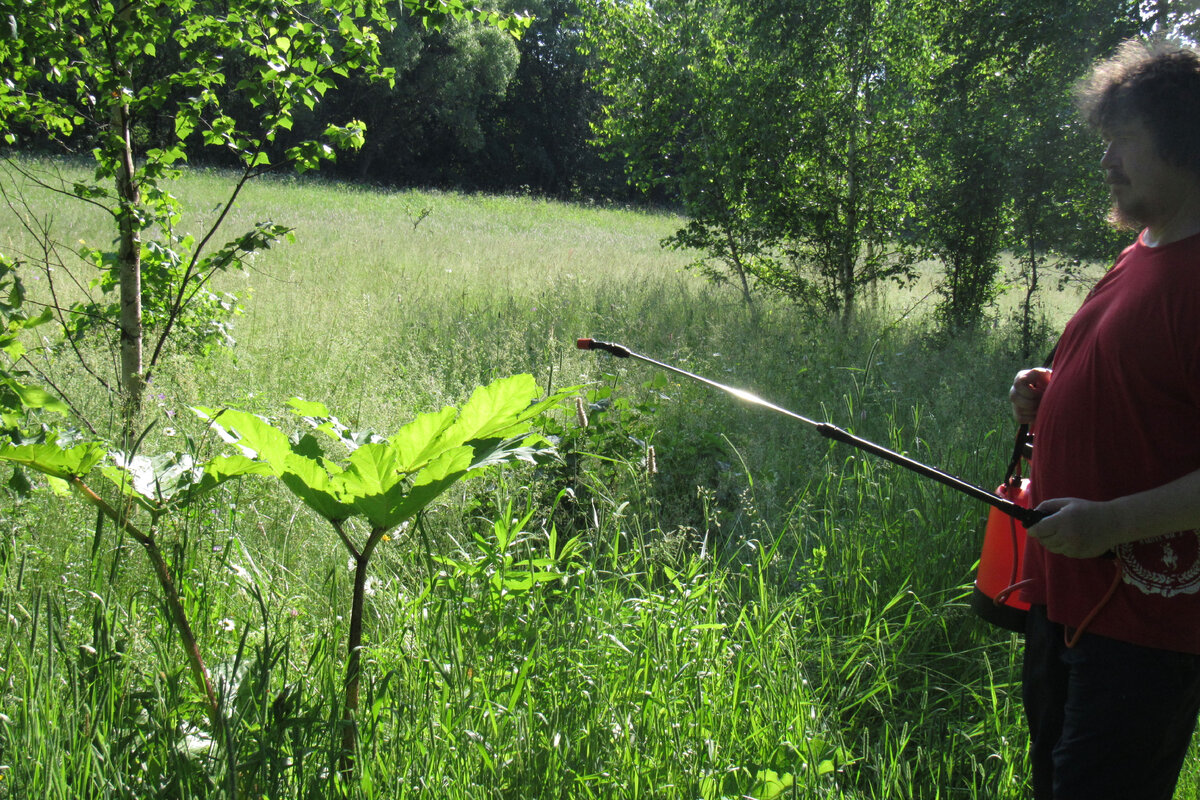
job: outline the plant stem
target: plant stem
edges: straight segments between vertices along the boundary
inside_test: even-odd
[[[175,585],[168,566],[152,534],[148,535],[136,526],[84,483],[79,477],[73,477],[71,482],[75,489],[89,502],[142,545],[149,558],[162,591],[174,626],[179,635],[192,676],[205,697],[207,709],[214,731],[224,745],[224,727],[219,701],[213,687],[210,676],[204,664],[197,640],[188,620],[184,606]]]
[[[348,657],[344,684],[345,688],[342,723],[342,742],[340,760],[340,768],[343,778],[349,779],[353,777],[355,756],[357,749],[357,723],[356,718],[359,705],[361,668],[362,631],[365,602],[365,587],[371,553],[387,529],[374,527],[360,554],[351,547],[355,565],[348,645]],[[350,547],[349,540],[345,538],[343,531],[338,527],[339,534],[343,535],[343,541]]]

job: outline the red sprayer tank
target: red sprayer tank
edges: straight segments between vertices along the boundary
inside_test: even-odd
[[[996,508],[992,508],[987,521],[982,551],[970,606],[981,618],[1000,627],[1024,633],[1026,613],[1030,605],[1021,599],[1019,590],[1026,539],[1026,529],[1020,521]],[[1029,481],[1018,477],[1007,481],[996,490],[996,494],[1025,508],[1030,507]]]

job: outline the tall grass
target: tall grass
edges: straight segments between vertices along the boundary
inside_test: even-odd
[[[272,182],[247,192],[232,226],[267,217],[297,227],[297,242],[275,248],[221,287],[247,295],[236,348],[202,357],[177,351],[153,389],[162,417],[145,447],[214,446],[185,407],[226,403],[277,416],[291,395],[320,399],[350,424],[386,432],[501,375],[530,371],[546,386],[579,386],[587,425],[567,409],[548,425],[562,459],[469,483],[381,549],[369,607],[358,777],[345,783],[337,770],[340,679],[349,575],[338,541],[287,493],[256,479],[231,484],[206,506],[172,521],[172,565],[223,698],[231,745],[216,748],[144,564],[110,529],[93,557],[95,519],[62,497],[8,498],[0,556],[0,798],[270,797],[809,798],[1018,798],[1026,796],[1017,639],[974,620],[965,607],[985,509],[910,473],[825,441],[804,426],[639,365],[574,350],[576,336],[597,335],[756,393],[990,487],[999,481],[1011,428],[1004,410],[1008,379],[1022,363],[1003,311],[977,338],[944,340],[925,327],[929,308],[882,294],[849,332],[770,301],[755,325],[735,296],[682,270],[686,258],[657,246],[680,222],[667,214],[427,192],[378,192],[316,182]],[[185,203],[201,211],[216,204],[223,176],[197,172],[181,185]],[[94,409],[108,402],[65,364],[48,364]],[[51,212],[64,239],[90,224],[64,209]]]

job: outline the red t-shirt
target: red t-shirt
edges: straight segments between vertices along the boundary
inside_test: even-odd
[[[1200,239],[1199,235],[1153,249],[1139,241],[1122,252],[1112,269],[1101,279],[1067,326],[1055,352],[1053,374],[1038,411],[1031,479],[1034,504],[1050,498],[1073,497],[1102,501],[1160,486],[1200,468]],[[1087,628],[1092,632],[1140,645],[1200,654],[1200,537],[1189,531],[1120,546],[1115,552],[1125,571],[1120,585]],[[1023,594],[1031,603],[1046,604],[1049,619],[1076,628],[1099,603],[1114,580],[1118,564],[1111,558],[1075,559],[1051,554],[1030,538],[1026,551],[1025,576],[1034,580]]]

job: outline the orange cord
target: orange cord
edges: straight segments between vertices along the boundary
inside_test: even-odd
[[[1074,633],[1068,636],[1066,625],[1064,628],[1064,641],[1067,648],[1073,648],[1078,642],[1080,637],[1096,616],[1112,597],[1121,581],[1123,574],[1123,563],[1117,559],[1114,580],[1103,597],[1084,619]]]
[[[1033,583],[1035,579],[1026,579],[1014,583],[997,593],[996,597],[992,600],[996,606],[1003,605],[1011,594]]]

